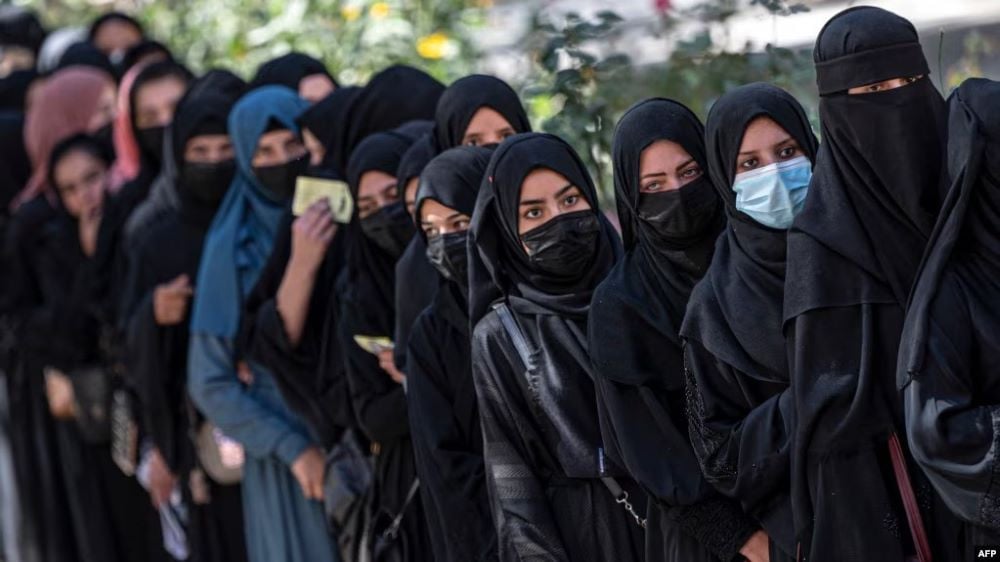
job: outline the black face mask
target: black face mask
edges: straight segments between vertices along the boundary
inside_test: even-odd
[[[276,198],[283,201],[290,199],[294,194],[297,178],[305,173],[309,166],[309,152],[296,159],[287,161],[279,165],[253,167],[253,173],[264,187]]]
[[[446,279],[465,285],[467,281],[468,262],[467,247],[468,231],[460,231],[437,236],[428,240],[426,254],[429,260]]]
[[[411,218],[402,202],[396,202],[383,207],[373,214],[360,220],[363,233],[392,257],[397,258],[401,255],[414,233],[414,226]]]
[[[145,155],[149,158],[153,158],[156,163],[159,163],[162,157],[164,144],[164,137],[165,127],[161,126],[137,129],[136,133],[138,143]]]
[[[580,275],[593,258],[600,229],[600,222],[592,209],[559,215],[548,222],[521,235],[520,239],[527,248],[531,266],[539,271],[561,277],[574,277]]]
[[[105,147],[109,154],[116,155],[113,139],[113,127],[111,123],[108,124],[93,132],[91,136]]]
[[[211,205],[216,205],[221,202],[234,178],[236,168],[234,159],[212,163],[204,163],[184,162],[179,174],[179,179],[185,190],[191,193],[198,201]]]
[[[719,201],[718,196],[706,178],[701,177],[676,190],[653,193],[644,193],[640,195],[637,211],[638,217],[642,223],[639,228],[656,244],[661,244],[672,249],[678,249],[687,246],[689,241],[699,239],[706,229],[715,222]]]

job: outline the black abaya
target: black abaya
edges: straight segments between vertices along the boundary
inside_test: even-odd
[[[642,530],[604,485],[600,478],[615,477],[627,491],[640,514],[645,508],[643,495],[605,453],[597,416],[596,398],[586,340],[587,316],[592,293],[620,255],[620,241],[611,226],[598,211],[596,191],[584,165],[570,146],[556,136],[530,133],[510,137],[495,151],[479,194],[470,232],[470,320],[475,327],[472,339],[472,367],[483,427],[485,470],[491,510],[497,530],[500,560],[534,559],[573,561],[642,560]],[[596,230],[591,257],[579,277],[554,276],[533,267],[517,235],[521,184],[532,170],[543,167],[556,171],[578,188],[592,210],[580,212],[578,225],[588,221]],[[525,365],[497,311],[488,309],[499,297],[526,340],[529,359]]]
[[[788,236],[788,265],[784,306],[796,416],[792,473],[793,506],[802,556],[809,561],[857,559],[897,560],[917,552],[895,469],[907,466],[912,486],[906,491],[921,507],[916,512],[928,534],[931,550],[938,559],[958,559],[956,524],[906,452],[901,397],[894,382],[905,304],[940,202],[945,105],[931,82],[915,28],[903,18],[879,8],[859,7],[840,12],[820,31],[815,50],[823,139],[808,197]],[[924,77],[897,89],[858,95],[847,95],[847,89],[892,78]],[[895,433],[903,443],[899,466],[891,462],[889,441]]]
[[[737,157],[747,127],[756,117],[769,117],[790,135],[806,157],[813,161],[818,146],[802,107],[789,93],[770,85],[757,83],[736,88],[719,99],[711,110],[707,121],[706,144],[710,178],[725,205],[730,222],[718,240],[709,270],[693,291],[680,332],[685,341],[684,353],[688,398],[689,433],[706,479],[725,495],[740,502],[745,512],[754,518],[770,538],[771,560],[792,559],[796,551],[788,483],[793,415],[786,352],[781,322],[785,266],[785,231],[763,226],[736,208],[734,186]]]
[[[626,255],[595,291],[589,319],[589,342],[601,415],[601,428],[608,456],[621,463],[650,496],[646,542],[646,559],[669,561],[733,561],[741,547],[758,528],[757,524],[743,513],[738,503],[720,496],[703,478],[687,432],[682,351],[679,329],[691,289],[708,267],[715,241],[725,222],[722,204],[707,178],[697,178],[675,192],[640,194],[640,158],[644,150],[658,140],[668,140],[679,144],[706,170],[702,124],[686,107],[666,99],[651,99],[635,105],[621,119],[616,130],[613,152],[618,213],[625,235]],[[656,199],[675,202],[670,214],[649,216],[642,204],[656,203]]]
[[[996,155],[997,140],[1000,136],[1000,119],[994,105],[1000,84],[982,78],[967,80],[949,99],[948,165],[952,186],[931,239],[910,301],[899,354],[898,381],[903,390],[906,426],[913,455],[949,508],[965,522],[963,557],[974,560],[976,546],[1000,544],[1000,504],[994,482],[998,471],[997,440],[1000,362],[1000,348],[992,336],[1000,327],[995,305],[1000,289],[1000,237],[997,230],[1000,195],[1000,160]]]

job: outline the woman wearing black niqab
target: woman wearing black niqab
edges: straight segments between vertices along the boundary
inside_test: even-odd
[[[901,398],[895,382],[897,355],[907,301],[940,201],[946,104],[928,78],[928,66],[911,22],[880,8],[858,7],[836,15],[821,29],[815,49],[823,143],[806,205],[789,232],[784,314],[796,415],[792,483],[797,535],[806,560],[842,560],[849,555],[889,561],[932,550],[939,559],[958,559],[945,509],[935,509],[936,495],[917,470],[906,470],[912,463],[906,452]],[[913,541],[921,525],[931,538]]]
[[[915,459],[953,513],[965,521],[963,559],[976,559],[973,547],[1000,544],[1000,507],[993,479],[1000,461],[997,457],[998,404],[1000,400],[997,383],[1000,350],[993,335],[1000,331],[1000,319],[995,304],[1000,296],[1000,156],[1000,114],[995,103],[1000,95],[1000,83],[983,79],[969,79],[949,98],[948,168],[953,182],[931,239],[910,301],[900,347],[898,375],[904,398],[907,435]]]
[[[177,172],[171,174],[180,200],[180,208],[169,212],[146,233],[136,247],[130,263],[126,294],[135,294],[137,300],[127,321],[127,358],[132,382],[139,398],[143,426],[159,457],[181,489],[190,515],[187,531],[191,560],[202,562],[240,561],[246,559],[240,486],[217,484],[198,467],[192,437],[204,421],[189,402],[186,391],[188,336],[187,313],[166,320],[158,303],[181,300],[196,279],[204,240],[212,220],[235,174],[235,164],[230,151],[227,156],[227,117],[238,96],[214,86],[220,83],[215,76],[195,81],[177,107],[170,135],[172,162],[164,164]],[[200,152],[199,160],[189,160],[185,155],[190,140]],[[190,492],[200,486],[208,493],[194,498]]]
[[[460,147],[445,152],[430,162],[421,175],[416,204],[419,235],[430,247],[424,258],[433,260],[439,286],[431,304],[416,318],[408,344],[407,400],[413,444],[424,505],[436,560],[442,562],[487,561],[496,560],[496,537],[488,506],[482,451],[482,436],[471,369],[469,325],[467,299],[467,228],[492,150],[486,148]]]
[[[723,494],[740,502],[745,512],[754,518],[768,537],[770,560],[793,560],[795,546],[788,482],[793,415],[782,316],[787,230],[805,195],[817,144],[802,106],[783,89],[757,82],[734,89],[720,98],[710,110],[706,126],[706,145],[709,176],[723,202],[729,223],[719,238],[707,274],[693,289],[680,333],[683,338],[688,404],[689,435],[706,479]]]
[[[643,512],[642,495],[604,453],[596,409],[591,364],[587,351],[586,326],[592,293],[621,254],[618,236],[598,209],[596,191],[588,173],[574,149],[554,135],[529,133],[507,138],[494,153],[474,210],[469,242],[470,316],[472,331],[472,367],[483,427],[486,482],[502,560],[544,559],[580,562],[642,559],[642,532],[636,520],[614,501],[628,490],[633,509]]]
[[[394,328],[394,308],[395,264],[403,247],[413,232],[413,225],[397,189],[395,174],[401,158],[414,141],[413,136],[403,134],[396,130],[369,135],[352,154],[347,177],[356,202],[354,218],[348,228],[347,271],[344,279],[339,330],[351,400],[359,428],[371,442],[375,458],[373,517],[376,533],[381,533],[396,515],[403,514],[400,538],[405,547],[405,560],[432,560],[428,531],[420,499],[416,492],[418,485],[402,376],[393,369],[391,351],[384,350],[378,356],[360,347],[358,336],[391,339]]]
[[[723,206],[705,171],[704,128],[696,116],[685,106],[667,99],[650,99],[634,105],[618,122],[613,148],[617,207],[627,254],[595,291],[589,318],[589,341],[606,452],[644,488],[651,500],[647,511],[646,554],[647,560],[682,561],[732,561],[758,526],[735,501],[721,497],[705,480],[691,446],[687,430],[680,326],[691,290],[708,268],[717,238],[726,223]]]
[[[314,103],[326,97],[338,88],[336,81],[321,61],[303,53],[293,52],[278,57],[263,63],[258,69],[250,84],[250,90],[267,85],[281,85],[293,90],[306,100]]]

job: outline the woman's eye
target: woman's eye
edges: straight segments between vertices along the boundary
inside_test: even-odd
[[[651,192],[660,190],[662,186],[661,182],[655,181],[642,186],[642,191]]]
[[[681,176],[686,179],[693,178],[699,176],[701,172],[700,168],[695,167],[684,170],[681,174]]]
[[[741,163],[740,167],[746,170],[749,170],[757,167],[758,163],[758,159],[754,158],[750,158]]]
[[[914,76],[910,77],[905,80],[906,84],[911,84],[917,81],[922,77],[920,76]]]
[[[874,84],[869,86],[868,85],[867,91],[870,92],[877,92],[881,90],[883,85],[879,84]]]
[[[576,205],[579,201],[579,195],[569,195],[564,200],[564,205],[567,207],[571,207]]]
[[[468,146],[474,146],[472,147],[478,146],[478,140],[474,139],[470,139],[465,143],[467,147]]]
[[[542,210],[537,208],[533,208],[527,210],[524,215],[525,218],[530,219],[536,219],[541,218],[542,214]]]
[[[792,157],[796,152],[796,148],[792,147],[786,147],[780,150],[779,155],[782,159],[786,159]]]
[[[465,230],[469,228],[470,220],[462,220],[456,221],[453,225],[453,229],[458,230]]]
[[[425,236],[430,239],[437,237],[439,233],[438,229],[435,227],[426,227],[424,230]]]

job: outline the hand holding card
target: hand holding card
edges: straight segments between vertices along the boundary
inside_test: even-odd
[[[292,209],[294,216],[301,216],[312,203],[320,199],[326,198],[329,204],[334,221],[341,224],[346,224],[350,222],[353,211],[354,204],[348,185],[343,181],[301,176],[297,179]]]

